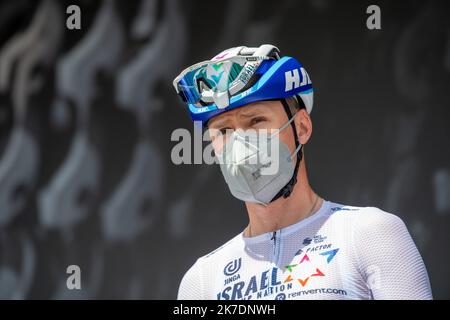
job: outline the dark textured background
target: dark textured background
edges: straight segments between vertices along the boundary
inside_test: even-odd
[[[405,222],[425,260],[435,298],[450,298],[450,238],[449,234],[450,220],[450,7],[448,1],[339,1],[335,0],[283,1],[155,1],[51,1],[13,0],[0,2],[0,74],[5,80],[0,86],[0,298],[119,298],[174,299],[183,274],[196,258],[211,251],[242,230],[247,220],[244,205],[231,196],[217,166],[195,165],[174,166],[170,161],[171,133],[176,128],[193,128],[188,115],[173,91],[171,81],[184,66],[209,58],[230,46],[270,43],[277,45],[284,54],[297,57],[309,72],[316,90],[313,114],[314,132],[305,152],[311,185],[327,200],[359,206],[376,206],[400,216]],[[81,146],[89,145],[89,154],[60,185],[46,206],[40,205],[45,190],[70,159],[74,141],[82,133]],[[117,194],[122,206],[110,211],[105,209],[122,181],[133,169],[133,151],[140,147],[143,166],[136,174],[134,188]],[[31,20],[42,7],[47,11],[42,28],[11,61],[3,53],[34,27]],[[105,28],[92,42],[74,69],[64,70],[63,63],[91,37],[102,9],[106,18]],[[65,29],[65,7],[75,3],[81,7],[82,30]],[[80,265],[82,272],[82,290],[66,290],[66,267],[72,264]],[[366,29],[366,9],[372,3],[381,7],[382,30]],[[130,67],[136,69],[134,77],[119,81]],[[28,139],[13,142],[17,127]],[[61,88],[62,74],[68,77],[68,92]],[[27,142],[16,154],[10,144]],[[4,182],[17,174],[21,177],[10,184]],[[90,181],[87,185],[77,184],[78,179]],[[73,198],[63,196],[74,188]],[[36,54],[41,44],[44,54]]]

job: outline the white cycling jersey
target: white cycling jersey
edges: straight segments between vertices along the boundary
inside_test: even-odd
[[[433,299],[427,272],[422,259],[404,223],[400,218],[374,207],[354,207],[323,201],[321,208],[311,216],[285,228],[253,237],[244,237],[242,232],[216,250],[203,257],[199,258],[183,277],[178,292],[178,299],[217,299],[221,300],[256,299]]]

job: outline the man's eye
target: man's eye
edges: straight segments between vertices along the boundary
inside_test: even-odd
[[[256,118],[252,118],[251,121],[251,125],[254,125],[258,123],[262,122],[266,120],[264,117],[254,117]]]
[[[224,128],[219,129],[219,131],[222,135],[226,135],[226,134],[231,132],[232,129],[228,127]]]

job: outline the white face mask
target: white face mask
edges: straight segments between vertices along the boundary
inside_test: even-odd
[[[251,133],[240,131],[234,131],[229,137],[224,147],[222,154],[218,156],[222,173],[226,181],[233,196],[243,201],[257,203],[265,205],[269,204],[282,188],[286,186],[293,176],[295,169],[295,163],[293,159],[295,155],[300,149],[302,145],[300,143],[292,155],[287,145],[280,140],[278,134],[288,126],[294,119],[295,115],[274,134],[261,134],[254,131]]]

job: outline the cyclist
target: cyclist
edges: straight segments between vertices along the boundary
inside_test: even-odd
[[[178,299],[432,299],[430,284],[424,263],[405,225],[399,217],[374,207],[358,207],[340,204],[325,200],[313,191],[308,181],[303,148],[312,135],[312,122],[310,116],[313,104],[312,82],[303,66],[296,59],[287,56],[281,57],[278,49],[270,44],[254,48],[242,46],[225,50],[209,61],[198,63],[184,70],[174,81],[175,88],[187,106],[192,119],[210,131],[213,147],[220,161],[221,170],[232,194],[245,203],[250,223],[244,230],[219,248],[197,260],[184,276],[179,287]]]

